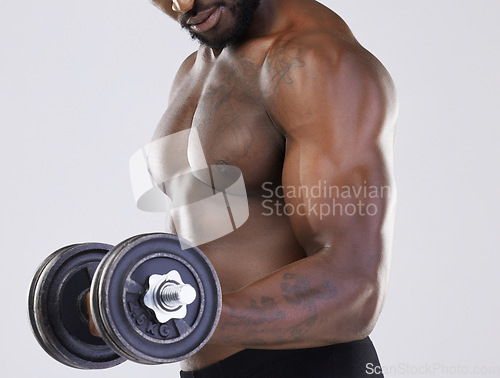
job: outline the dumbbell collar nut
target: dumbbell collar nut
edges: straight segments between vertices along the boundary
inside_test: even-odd
[[[149,287],[144,297],[144,304],[154,312],[157,319],[160,323],[165,323],[172,319],[183,319],[187,313],[187,305],[191,304],[196,298],[196,291],[190,284],[184,284],[180,275],[177,271],[174,270],[165,275],[152,274],[149,278]]]

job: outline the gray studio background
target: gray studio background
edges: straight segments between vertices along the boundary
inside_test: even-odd
[[[163,216],[145,213],[134,208],[128,174],[128,160],[132,153],[147,143],[167,104],[167,96],[177,66],[197,46],[177,25],[144,0],[96,1],[33,0],[0,2],[1,202],[1,268],[0,375],[4,377],[125,377],[151,376],[176,377],[178,366],[142,366],[129,362],[107,371],[74,371],[49,358],[32,337],[26,312],[27,287],[37,266],[51,252],[61,246],[80,241],[102,241],[114,244],[129,236],[143,232],[162,231]],[[500,264],[498,243],[500,206],[499,193],[499,108],[500,104],[499,1],[417,0],[323,0],[347,21],[360,41],[386,65],[397,83],[401,103],[396,158],[399,202],[390,289],[383,314],[372,336],[388,377],[413,376],[441,376],[500,377],[498,268]]]

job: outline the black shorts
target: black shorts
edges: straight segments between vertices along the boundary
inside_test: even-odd
[[[374,347],[370,339],[367,338],[359,341],[316,348],[292,350],[244,350],[226,359],[208,367],[195,371],[181,372],[181,378],[330,378],[384,377],[383,375],[374,373],[380,371],[380,364]]]

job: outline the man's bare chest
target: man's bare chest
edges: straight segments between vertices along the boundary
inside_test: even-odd
[[[196,135],[203,150],[203,157],[208,165],[230,165],[238,167],[242,172],[249,189],[260,186],[263,182],[279,180],[282,168],[284,155],[284,137],[278,131],[268,116],[260,89],[258,69],[249,62],[238,62],[231,64],[221,64],[193,75],[184,81],[184,85],[174,91],[171,103],[156,132],[156,139],[184,130],[196,130]],[[193,150],[193,144],[187,146],[188,159],[195,169],[200,154]]]

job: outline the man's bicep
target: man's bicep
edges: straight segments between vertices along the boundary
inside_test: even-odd
[[[329,152],[310,145],[306,147],[299,142],[291,142],[287,151],[283,172],[283,181],[286,213],[290,219],[295,235],[309,255],[326,248],[335,251],[336,255],[343,253],[351,255],[369,250],[373,253],[381,253],[383,248],[384,222],[390,217],[394,192],[393,181],[384,153],[376,146],[361,159],[357,156],[346,156],[340,164],[329,157]]]
[[[287,77],[274,84],[270,114],[286,133],[287,144],[283,175],[283,185],[285,189],[285,209],[298,239],[309,254],[325,249],[335,249],[336,256],[342,251],[350,255],[368,250],[382,252],[385,227],[390,216],[393,198],[392,168],[393,128],[397,107],[390,78],[379,62],[372,57],[341,46],[336,49],[306,49],[294,55],[296,65],[288,65]]]

